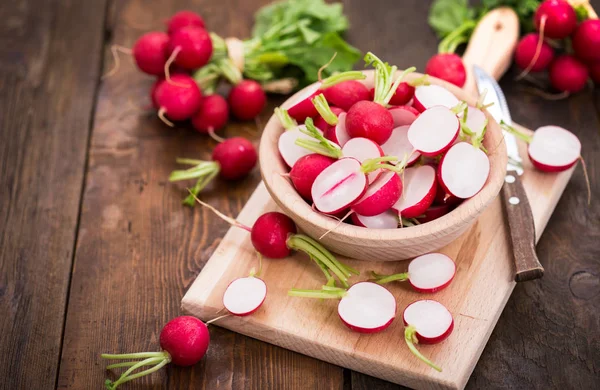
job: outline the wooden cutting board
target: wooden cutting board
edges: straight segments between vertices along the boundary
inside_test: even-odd
[[[262,307],[255,313],[247,317],[225,317],[214,323],[218,326],[354,370],[413,388],[441,388],[460,389],[465,386],[515,285],[512,258],[500,200],[496,199],[467,232],[454,242],[441,250],[456,261],[457,271],[455,278],[448,288],[435,294],[425,295],[413,292],[407,284],[396,283],[387,285],[398,301],[398,316],[388,329],[378,334],[365,335],[352,332],[342,324],[337,315],[337,301],[296,298],[286,295],[289,288],[319,289],[324,281],[322,273],[306,255],[298,253],[287,259],[277,260],[264,259],[261,276],[268,286],[268,295]],[[237,228],[231,228],[183,299],[182,306],[184,311],[207,321],[224,314],[222,296],[226,287],[234,278],[247,276],[252,267],[258,267],[258,261],[247,232]],[[455,329],[447,340],[437,345],[419,346],[422,352],[443,368],[443,372],[437,372],[424,364],[410,353],[404,342],[401,312],[412,301],[425,298],[435,299],[444,304],[454,316]],[[532,208],[538,240],[545,227],[574,169],[557,174],[542,173],[534,169],[526,158],[523,180]],[[261,183],[237,218],[249,226],[264,212],[278,209]],[[408,262],[392,262],[358,261],[339,258],[363,273],[352,281],[367,280],[369,269],[385,273],[404,272]],[[527,156],[525,146],[521,145],[521,156]]]

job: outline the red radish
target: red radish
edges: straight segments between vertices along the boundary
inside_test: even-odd
[[[449,91],[443,87],[436,85],[424,85],[416,87],[415,92],[413,106],[415,108],[420,112],[422,112],[429,108],[440,105],[451,109],[461,102]]]
[[[581,144],[578,138],[572,133],[563,128],[556,126],[544,126],[537,129],[530,140],[528,148],[528,154],[531,161],[534,166],[539,169],[546,172],[558,172],[568,169],[574,165],[580,157],[581,151]]]
[[[193,78],[184,74],[175,74],[171,76],[171,82],[166,81],[159,83],[156,87],[154,94],[156,103],[159,107],[159,117],[170,126],[174,125],[166,119],[165,116],[172,120],[179,121],[191,118],[199,109],[202,103],[202,93]]]
[[[380,214],[373,216],[365,216],[355,213],[351,214],[351,219],[355,225],[372,229],[397,229],[399,222],[397,213],[391,210],[388,210]]]
[[[337,107],[330,107],[323,93],[321,93],[313,98],[311,101],[320,115],[315,121],[315,125],[318,129],[322,130],[323,133],[330,132],[332,128],[333,128],[339,124],[339,115],[345,112]]]
[[[428,165],[412,168],[407,168],[404,173],[403,184],[403,191],[402,195],[399,199],[392,207],[402,218],[414,218],[423,214],[431,205],[435,198],[437,186],[436,177],[436,172],[434,168]]]
[[[232,314],[238,316],[246,316],[255,312],[263,303],[266,297],[267,291],[267,286],[263,280],[254,276],[250,276],[236,279],[229,284],[223,296],[223,306]]]
[[[228,97],[228,101],[234,116],[242,120],[251,120],[258,116],[265,106],[266,104],[266,95],[261,85],[257,82],[253,80],[243,80],[232,88]]]
[[[588,71],[584,64],[571,55],[562,55],[555,59],[550,66],[549,71],[549,76],[551,84],[554,88],[560,91],[573,93],[581,91],[585,87],[588,77]]]
[[[524,36],[519,42],[516,48],[514,59],[518,67],[522,69],[528,69],[528,72],[539,72],[545,70],[550,64],[554,57],[554,49],[546,42],[542,41],[539,52],[538,52],[537,48],[540,37],[538,33],[531,33]]]
[[[302,197],[307,200],[312,202],[312,197],[311,192],[312,186],[315,180],[320,173],[336,161],[335,159],[315,153],[304,156],[297,160],[290,172],[290,178],[295,188]]]
[[[434,156],[444,152],[449,148],[457,137],[460,129],[460,123],[455,113],[451,110],[443,106],[435,106],[422,112],[418,118],[410,125],[407,135],[411,145],[424,156]]]
[[[454,322],[451,313],[439,302],[432,300],[419,300],[407,306],[403,313],[403,321],[405,325],[405,341],[411,352],[421,360],[436,370],[441,372],[443,370],[428,359],[417,350],[414,344],[418,343],[427,344],[435,344],[444,340],[451,334],[454,327]]]
[[[186,10],[182,10],[174,14],[167,22],[167,30],[169,35],[173,34],[176,31],[184,27],[192,26],[200,28],[205,28],[205,23],[201,16],[194,12]]]
[[[286,242],[289,237],[297,232],[296,226],[292,220],[284,214],[276,212],[270,212],[262,215],[256,220],[251,230],[251,240],[254,247],[258,252],[269,258],[278,259],[288,257],[291,252]]]
[[[156,91],[158,87],[164,80],[164,78],[158,78],[152,85],[150,92],[150,97],[152,104],[152,105],[155,109],[159,109],[160,107],[156,99]]]
[[[408,158],[406,165],[409,166],[416,162],[420,158],[420,153],[416,151],[408,139],[408,134],[409,126],[401,126],[394,129],[390,138],[387,142],[381,145],[384,155],[398,157],[398,159],[403,159],[406,155]]]
[[[199,111],[191,117],[191,121],[194,128],[201,133],[208,134],[214,134],[214,132],[224,127],[227,122],[229,114],[229,110],[226,99],[217,94],[212,94],[214,95],[205,96],[202,101]]]
[[[404,281],[408,280],[412,288],[418,292],[423,293],[434,293],[443,289],[448,286],[453,279],[456,272],[456,266],[453,260],[445,254],[439,253],[429,253],[415,258],[409,263],[408,272],[391,275],[381,275],[371,272],[378,284],[383,284],[395,281]]]
[[[168,47],[169,55],[174,56],[174,63],[183,68],[189,70],[194,70],[207,64],[212,55],[213,49],[212,42],[209,33],[203,28],[192,26],[187,26],[176,30],[171,34]]]
[[[449,208],[457,205],[462,202],[462,199],[456,197],[447,193],[445,189],[442,186],[439,180],[437,180],[438,186],[436,193],[436,196],[433,204],[449,206]]]
[[[394,123],[394,128],[398,127],[412,124],[419,114],[419,111],[418,111],[412,107],[408,106],[398,106],[389,108],[389,112],[393,115],[392,116]]]
[[[490,171],[490,163],[488,157],[483,151],[466,142],[459,142],[451,147],[444,156],[441,161],[438,168],[438,178],[445,191],[450,194],[462,199],[466,199],[475,195],[482,189],[486,182]]]
[[[575,31],[572,37],[572,43],[576,56],[583,61],[589,63],[600,63],[600,19],[589,19],[582,22]]]
[[[342,155],[346,157],[356,158],[361,164],[369,159],[383,157],[384,153],[381,147],[376,143],[370,140],[370,139],[358,137],[359,138],[352,138],[345,143],[342,149]],[[368,183],[369,184],[376,180],[381,173],[381,169],[371,172],[367,175]]]
[[[323,133],[327,133],[331,129],[335,129],[336,125],[332,125],[328,124],[326,120],[321,116],[317,117],[314,122],[316,127],[320,129]],[[345,116],[345,111],[338,107],[330,107],[331,111],[338,119],[337,123],[341,122],[339,120],[339,116],[343,113]]]
[[[351,138],[360,137],[367,138],[372,140],[379,144],[385,143],[391,135],[394,125],[393,118],[389,111],[384,107],[377,103],[369,101],[360,101],[351,107],[346,116],[346,129]]]
[[[342,147],[351,139],[347,131],[346,126],[346,113],[340,113],[338,119],[338,124],[334,127],[329,128],[325,134],[324,134],[326,138]]]
[[[442,53],[434,55],[430,58],[426,65],[425,72],[427,74],[449,82],[459,87],[463,87],[466,81],[466,71],[463,63],[461,57],[453,53]]]
[[[148,74],[153,75],[160,76],[164,74],[164,70],[165,64],[168,58],[168,50],[169,36],[162,32],[148,32],[140,37],[135,43],[132,49],[133,56],[137,65],[140,70]]]
[[[411,85],[407,82],[403,82],[399,84],[399,85],[391,99],[390,98],[389,104],[397,106],[400,106],[408,104],[414,96],[415,87]]]
[[[433,205],[428,208],[423,214],[423,215],[416,218],[419,223],[423,224],[434,220],[441,217],[449,212],[449,206],[445,204],[440,205]]]
[[[588,67],[591,79],[598,85],[600,84],[600,62],[597,63],[593,64],[592,64]]]
[[[313,184],[311,192],[312,197],[315,207],[320,211],[327,214],[334,214],[347,208],[363,195],[367,187],[367,179],[365,174],[361,169],[361,163],[357,160],[353,158],[342,158],[325,169],[318,175]]]
[[[371,96],[368,88],[363,84],[355,80],[348,80],[327,88],[323,92],[327,101],[335,106],[339,107],[345,111],[347,111],[356,103],[360,101],[370,100]]]
[[[386,171],[368,187],[364,195],[351,206],[352,211],[364,216],[373,216],[378,215],[388,210],[399,200],[403,190],[403,185],[399,175],[393,171]]]
[[[556,39],[562,39],[568,37],[575,29],[577,25],[577,16],[572,6],[566,0],[547,0],[540,4],[535,13],[534,18],[534,23],[537,30],[541,32],[543,24],[543,34],[549,38]]]
[[[162,352],[148,352],[125,354],[101,354],[102,358],[110,360],[119,360],[142,359],[135,361],[108,365],[107,369],[122,367],[130,367],[115,381],[106,380],[105,385],[108,389],[114,390],[121,384],[152,373],[171,362],[178,366],[190,366],[199,362],[206,353],[210,340],[210,336],[206,324],[196,318],[189,316],[181,316],[173,319],[164,326],[159,337]],[[152,365],[149,369],[133,374],[137,368]]]

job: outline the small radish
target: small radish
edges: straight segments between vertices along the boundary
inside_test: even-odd
[[[340,114],[346,112],[338,107],[330,107],[324,95],[322,93],[311,99],[311,100],[317,111],[320,116],[315,119],[314,123],[316,127],[320,129],[323,133],[327,132],[330,128],[335,127],[339,122],[338,118]]]
[[[334,214],[349,207],[364,194],[367,188],[367,178],[361,167],[361,163],[357,160],[353,158],[342,158],[325,169],[318,175],[313,184],[311,192],[312,197],[315,207],[320,211],[327,214]]]
[[[351,209],[358,214],[365,216],[373,216],[378,215],[390,209],[401,197],[403,190],[403,185],[402,181],[397,173],[393,171],[386,171],[376,180],[369,186],[363,196],[351,205]]]
[[[359,138],[352,138],[345,143],[342,149],[342,155],[346,157],[356,158],[361,164],[369,159],[383,157],[384,153],[381,147],[376,143],[370,139],[358,137]],[[372,183],[378,178],[381,173],[381,168],[372,172],[367,175],[368,184]]]
[[[404,156],[408,156],[407,166],[411,165],[419,159],[420,155],[415,149],[408,139],[408,134],[409,126],[401,126],[394,129],[391,136],[386,143],[380,146],[386,156],[394,156],[401,160]]]
[[[202,103],[202,93],[193,78],[184,74],[175,74],[171,76],[171,82],[164,80],[157,85],[154,94],[155,101],[159,108],[158,115],[161,120],[170,126],[174,124],[168,120],[167,117],[171,120],[179,121],[189,119],[199,110]]]
[[[534,24],[537,30],[541,32],[545,36],[552,39],[562,39],[568,37],[575,29],[577,25],[577,16],[572,6],[566,0],[546,0],[539,5],[534,15]]]
[[[113,390],[123,383],[152,373],[171,362],[176,365],[184,367],[193,365],[200,361],[205,355],[209,345],[210,337],[206,324],[196,318],[189,316],[181,316],[173,319],[164,326],[159,337],[161,352],[148,352],[125,354],[101,354],[102,358],[110,360],[119,360],[142,359],[136,361],[107,365],[107,369],[122,367],[130,367],[116,381],[106,380],[105,385],[108,389]],[[132,374],[136,369],[150,365],[154,367]]]
[[[408,139],[411,145],[424,156],[435,156],[448,150],[457,137],[460,129],[460,123],[458,118],[452,110],[443,106],[435,106],[422,112],[419,116],[410,126],[407,133]]]
[[[200,28],[205,28],[205,23],[201,16],[194,12],[186,10],[182,10],[174,14],[167,22],[167,31],[169,35],[173,34],[176,31],[184,27],[192,26]]]
[[[356,103],[360,101],[370,100],[371,97],[369,89],[363,84],[355,80],[348,80],[327,88],[323,92],[327,101],[335,106],[339,107],[345,111],[347,111]]]
[[[361,333],[375,333],[385,330],[393,321],[396,315],[396,301],[393,295],[385,288],[377,284],[369,282],[360,282],[353,285],[347,290],[334,287],[323,286],[323,290],[309,290],[291,289],[287,295],[298,297],[329,299],[341,299],[338,305],[337,311],[340,318],[345,325],[352,330]]]
[[[227,287],[223,296],[223,305],[232,315],[239,316],[246,316],[255,312],[263,303],[266,297],[267,291],[267,286],[263,280],[252,275],[251,276],[235,279]]]
[[[415,258],[409,264],[407,272],[391,275],[382,275],[371,272],[377,284],[385,284],[394,281],[404,281],[408,280],[412,288],[418,292],[423,293],[435,293],[447,287],[453,279],[456,272],[456,266],[453,260],[444,254],[440,253],[429,253]]]
[[[440,162],[438,169],[438,178],[442,187],[448,193],[462,199],[466,199],[475,195],[482,189],[486,182],[490,171],[490,163],[486,154],[480,149],[466,142],[459,142],[451,147],[446,153]]]
[[[152,75],[160,76],[164,74],[164,67],[169,55],[168,50],[169,36],[162,32],[148,32],[140,37],[135,43],[132,49],[132,54],[139,69],[145,73]]]
[[[589,19],[582,22],[575,31],[572,37],[572,43],[576,56],[583,61],[589,63],[600,63],[600,19]]]
[[[380,214],[373,216],[365,216],[355,213],[351,214],[351,219],[355,225],[372,229],[394,229],[398,228],[399,221],[397,213],[391,210],[388,210]]]
[[[327,139],[333,142],[342,147],[351,139],[347,131],[346,126],[346,115],[348,115],[344,112],[339,114],[338,121],[337,125],[334,127],[330,127],[324,134]]]
[[[520,69],[525,69],[529,72],[539,72],[547,69],[554,57],[554,50],[548,43],[544,42],[542,37],[536,33],[531,33],[524,36],[519,42],[516,48],[514,58],[515,62]]]
[[[422,86],[418,86],[415,91],[413,106],[417,111],[422,112],[429,108],[440,105],[450,109],[458,105],[460,102],[452,93],[443,87],[436,85],[426,85]]]
[[[228,97],[228,101],[234,116],[242,120],[250,120],[256,118],[266,105],[266,95],[261,85],[257,82],[253,80],[243,80],[231,88]]]
[[[402,195],[399,199],[392,207],[402,218],[415,218],[423,214],[431,205],[435,198],[437,187],[436,176],[436,172],[434,168],[428,165],[424,165],[419,167],[411,168],[406,169],[403,176],[403,191]]]
[[[211,57],[213,52],[212,42],[209,33],[203,28],[192,26],[187,26],[178,29],[171,34],[168,47],[169,55],[173,58],[176,65],[188,70],[194,70],[202,67],[207,64]]]
[[[413,98],[416,87],[420,85],[429,85],[427,75],[422,75],[424,76],[412,80],[408,82],[401,82],[396,89],[389,102],[390,105],[397,106],[401,106],[408,105]],[[374,88],[370,90],[372,100],[374,97]]]
[[[315,180],[320,173],[336,161],[335,159],[315,153],[304,156],[298,159],[292,168],[289,175],[293,185],[299,194],[305,199],[312,202],[312,197],[311,192],[312,186]]]
[[[389,108],[389,112],[393,115],[392,116],[394,123],[394,129],[401,126],[410,125],[418,117],[419,113],[415,108],[408,106],[397,106]]]
[[[212,154],[212,161],[206,161],[190,159],[177,159],[178,163],[194,166],[185,170],[174,170],[169,177],[169,181],[173,182],[182,180],[197,179],[195,186],[190,190],[191,194],[184,200],[184,204],[190,206],[194,206],[194,197],[218,175],[223,178],[229,180],[235,180],[240,179],[248,174],[255,167],[257,160],[257,154],[255,149],[251,142],[241,137],[234,137],[224,141],[215,147]]]
[[[430,58],[426,65],[425,72],[427,74],[442,79],[462,88],[466,81],[466,71],[463,63],[461,57],[453,53],[442,53],[434,55]]]
[[[200,108],[197,113],[193,115],[191,119],[192,125],[197,131],[204,134],[208,134],[214,137],[214,132],[225,126],[227,122],[229,114],[229,110],[226,99],[217,94],[212,94],[214,95],[205,96],[202,100]]]
[[[445,204],[440,205],[433,205],[428,208],[422,215],[416,218],[419,223],[423,224],[432,221],[445,215],[450,211],[449,206]]]
[[[451,313],[439,302],[432,300],[419,300],[408,305],[403,313],[403,321],[405,325],[405,342],[413,354],[431,367],[441,372],[443,370],[428,359],[417,350],[414,344],[420,343],[425,344],[435,344],[444,340],[451,334],[454,327],[454,322]]]
[[[574,56],[568,55],[562,55],[555,59],[550,66],[549,71],[549,76],[551,84],[554,88],[560,91],[573,93],[581,91],[586,85],[588,77],[588,71],[585,65],[578,60]]]

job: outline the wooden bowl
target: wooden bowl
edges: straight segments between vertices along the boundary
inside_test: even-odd
[[[259,150],[260,167],[263,180],[272,197],[285,214],[292,218],[299,228],[308,235],[316,239],[329,230],[336,228],[319,241],[332,251],[348,257],[363,260],[393,261],[406,259],[437,250],[448,244],[461,235],[476,219],[498,194],[504,181],[507,161],[507,155],[501,129],[491,116],[486,112],[489,122],[484,144],[489,152],[491,168],[489,177],[485,185],[477,195],[465,201],[453,211],[440,218],[424,224],[400,229],[369,229],[344,223],[335,228],[337,221],[314,211],[308,203],[297,193],[289,179],[280,175],[290,171],[280,156],[278,150],[278,139],[284,129],[276,117],[272,116],[264,129]],[[431,82],[445,87],[460,99],[472,105],[476,103],[475,98],[455,86],[441,80],[432,78]],[[364,72],[368,77],[363,81],[370,89],[373,85],[373,71],[369,70]],[[422,75],[414,73],[407,76],[408,81]],[[285,102],[283,108],[295,96],[303,92],[301,91]]]

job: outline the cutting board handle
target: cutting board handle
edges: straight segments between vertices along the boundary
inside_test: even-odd
[[[463,61],[465,65],[467,73],[467,79],[464,89],[470,93],[478,95],[472,69],[473,65],[477,65],[482,68],[498,81],[511,64],[512,56],[518,41],[519,35],[519,22],[517,14],[510,8],[506,7],[502,7],[493,10],[488,13],[480,20],[473,33],[463,57]]]

